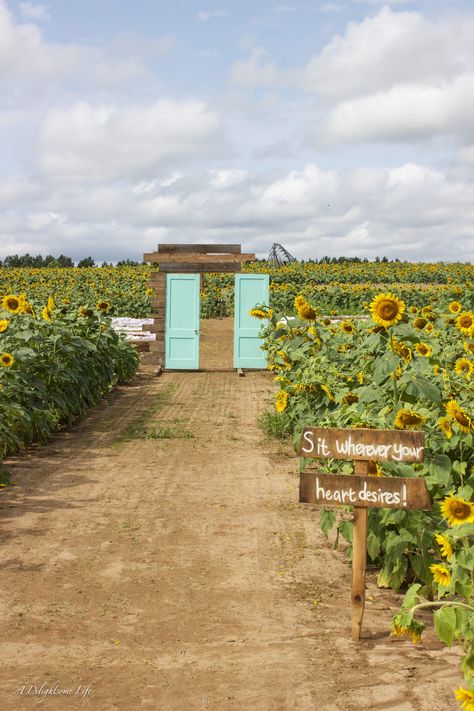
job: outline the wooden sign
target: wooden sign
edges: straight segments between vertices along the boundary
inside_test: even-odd
[[[368,476],[368,461],[422,462],[424,457],[424,433],[420,431],[398,431],[365,429],[313,428],[307,427],[303,431],[298,454],[304,458],[327,458],[347,460],[354,459],[355,475],[322,474],[314,471],[300,473],[300,491],[299,502],[304,503],[322,503],[326,505],[354,505],[351,613],[352,638],[359,641],[365,604],[366,569],[367,519],[368,507],[430,510],[431,506],[425,479],[413,478]]]
[[[326,505],[350,505],[383,508],[398,508],[424,510],[431,510],[431,504],[424,479],[395,477],[328,475],[313,471],[302,473],[300,477],[300,503],[322,503]]]
[[[363,460],[409,462],[422,462],[424,457],[424,433],[420,431],[408,431],[376,430],[364,428],[354,429],[320,428],[312,428],[308,427],[303,430],[299,453],[301,457],[329,458],[349,460]]]

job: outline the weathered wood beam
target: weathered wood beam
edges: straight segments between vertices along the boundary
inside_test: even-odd
[[[190,253],[213,254],[236,254],[241,253],[241,244],[158,244],[158,253]]]

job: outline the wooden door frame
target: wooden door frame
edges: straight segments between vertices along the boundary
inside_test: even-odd
[[[148,285],[155,293],[151,300],[153,324],[150,330],[156,334],[156,340],[150,343],[150,351],[153,355],[153,360],[162,370],[165,366],[165,318],[167,301],[166,278],[167,273],[186,273],[197,274],[217,272],[222,273],[233,273],[240,272],[242,263],[256,260],[255,254],[241,252],[241,245],[237,244],[220,245],[198,244],[159,244],[156,252],[144,253],[144,262],[158,265],[160,271],[153,271]]]

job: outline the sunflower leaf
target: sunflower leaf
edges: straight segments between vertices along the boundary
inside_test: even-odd
[[[456,613],[454,607],[448,606],[444,606],[434,612],[434,623],[436,632],[440,640],[450,647],[452,644],[454,639],[456,628]]]

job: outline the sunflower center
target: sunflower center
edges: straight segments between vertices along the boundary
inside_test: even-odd
[[[471,511],[470,506],[463,502],[457,501],[452,503],[451,508],[452,515],[459,520],[463,520],[467,519],[470,515]]]
[[[388,320],[395,318],[398,313],[398,307],[396,303],[392,301],[383,301],[379,306],[379,314],[383,319]]]
[[[471,424],[471,420],[470,419],[463,411],[459,410],[455,413],[455,419],[458,423],[459,424],[465,427],[470,428]]]

